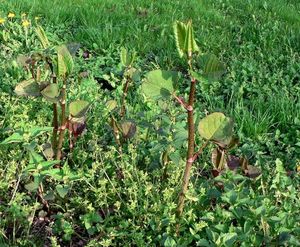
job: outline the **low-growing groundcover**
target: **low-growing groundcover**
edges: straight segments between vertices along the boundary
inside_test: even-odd
[[[234,9],[234,1],[215,1],[215,10],[221,9],[225,15],[237,11],[236,18],[230,25],[234,38],[230,41],[236,49],[214,48],[206,44],[212,31],[209,27],[194,25],[196,41],[201,52],[212,52],[224,62],[227,71],[220,80],[201,80],[197,85],[196,100],[194,108],[196,126],[205,115],[214,112],[222,112],[234,119],[234,128],[240,143],[232,149],[219,146],[210,143],[193,165],[183,213],[179,220],[176,216],[177,205],[186,158],[187,144],[186,108],[171,99],[155,101],[148,99],[144,86],[153,70],[171,68],[181,72],[178,89],[186,100],[188,95],[189,78],[184,61],[177,58],[178,63],[162,64],[165,59],[150,58],[137,49],[134,61],[125,58],[134,55],[132,46],[127,52],[118,45],[105,51],[94,50],[86,44],[76,51],[72,72],[68,81],[67,104],[81,100],[90,104],[85,115],[86,131],[74,141],[74,147],[69,145],[67,130],[64,142],[62,162],[53,161],[45,143],[52,142],[53,97],[19,97],[15,89],[19,82],[32,78],[32,72],[22,58],[42,52],[56,59],[56,50],[46,50],[36,29],[41,20],[25,15],[5,12],[0,15],[1,44],[0,67],[0,140],[4,142],[0,147],[0,244],[6,246],[193,246],[299,246],[300,231],[299,160],[300,156],[299,53],[297,28],[291,28],[281,37],[276,36],[286,28],[286,23],[259,20],[259,16],[251,16],[254,26],[238,23],[243,14]],[[217,156],[225,151],[230,153],[232,158],[243,157],[257,170],[256,178],[249,178],[242,167],[232,170],[215,169],[224,165]],[[72,42],[85,43],[80,40],[64,40],[63,34],[69,32],[62,26],[54,26],[43,23],[49,42],[53,47]],[[172,35],[167,38],[169,51],[174,50],[170,57],[179,57],[176,52],[176,43]],[[34,74],[45,80],[52,77],[44,68]],[[205,142],[196,131],[195,143],[200,146]],[[251,11],[256,2],[240,5]],[[261,11],[275,6],[266,2]],[[125,87],[129,80],[127,94],[123,103]],[[42,186],[34,187],[37,179]],[[69,111],[77,115],[78,108]],[[132,73],[131,66],[140,73]],[[227,167],[235,163],[227,161]],[[168,23],[171,32],[173,23]]]

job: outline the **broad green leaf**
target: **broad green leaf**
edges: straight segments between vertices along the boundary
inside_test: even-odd
[[[199,123],[198,130],[200,134],[204,139],[214,141],[221,143],[224,143],[226,146],[231,141],[233,133],[233,121],[222,113],[218,112],[216,112],[209,115],[202,119]]]
[[[38,83],[33,79],[28,79],[30,80],[23,81],[16,86],[15,89],[15,93],[20,96],[27,96],[36,97],[40,95],[40,88]]]
[[[136,129],[136,124],[132,121],[124,121],[123,123],[122,121],[120,128],[121,126],[122,133],[124,138],[128,139],[133,137],[135,135],[137,128]]]
[[[35,28],[36,35],[37,33],[38,38],[42,45],[44,49],[45,49],[49,48],[50,44],[47,37],[45,32],[43,28],[39,25]]]
[[[52,83],[53,84],[49,84],[46,88],[41,91],[41,93],[44,97],[47,100],[52,103],[57,103],[59,101],[60,97],[60,92],[58,86],[58,84]]]
[[[74,65],[72,56],[69,51],[65,44],[57,48],[57,58],[58,56],[57,62],[57,66],[58,76],[60,76],[64,77],[69,75],[72,73]]]
[[[178,51],[181,58],[184,55],[189,56],[194,52],[199,51],[199,49],[194,39],[193,29],[191,20],[187,24],[178,21],[174,23],[174,30],[176,45]]]
[[[81,100],[77,100],[70,103],[69,107],[69,111],[72,117],[79,118],[83,117],[87,111],[89,107],[89,102]]]
[[[68,194],[70,187],[65,185],[57,185],[56,188],[56,190],[60,197],[63,198]]]
[[[2,145],[4,145],[12,143],[19,143],[24,141],[24,139],[23,134],[25,133],[18,131],[20,132],[16,132],[14,133],[9,137],[5,139],[5,140],[0,143]]]
[[[204,54],[206,55],[202,55],[199,60],[199,66],[202,71],[202,76],[207,79],[211,79],[215,80],[218,79],[225,73],[226,69],[224,64],[220,62],[216,56],[212,54]]]
[[[165,98],[171,96],[171,95],[174,91],[174,87],[179,78],[179,74],[178,72],[170,71],[159,70],[155,70],[148,73],[147,74],[145,79],[143,82],[142,87],[142,91],[145,95],[146,96],[155,100],[159,99],[160,98]]]
[[[48,170],[42,171],[41,170],[40,174],[45,176],[49,176],[59,181],[62,181],[64,177],[61,169],[57,168],[53,168]]]

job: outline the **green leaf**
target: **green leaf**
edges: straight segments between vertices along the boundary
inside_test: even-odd
[[[192,27],[192,23],[190,20],[187,24],[178,21],[176,22],[175,22],[173,27],[175,36],[176,46],[179,53],[179,56],[182,57],[185,55],[188,57],[194,52],[199,51],[199,49],[194,39],[193,29]]]
[[[15,88],[15,93],[20,96],[24,96],[29,97],[27,96],[35,97],[40,96],[40,88],[38,83],[33,79],[29,79],[29,80],[22,81],[22,82],[18,84]]]
[[[66,45],[68,50],[72,57],[75,57],[76,55],[76,54],[80,48],[81,47],[80,43],[72,42],[73,43],[69,43]]]
[[[60,76],[64,77],[69,75],[72,73],[74,65],[72,56],[69,51],[65,44],[57,48],[57,55],[58,57],[57,62],[57,66],[58,76]]]
[[[222,113],[218,112],[216,112],[207,116],[199,122],[198,129],[198,130],[200,134],[204,139],[214,141],[225,144],[226,146],[231,141],[233,133],[233,121]]]
[[[238,237],[237,233],[226,233],[221,235],[223,239],[224,245],[230,247],[228,246],[233,246]]]
[[[109,112],[113,111],[117,106],[117,101],[113,100],[110,100],[106,102],[106,107]]]
[[[218,79],[225,73],[226,69],[224,64],[220,62],[216,56],[212,54],[204,54],[206,55],[202,55],[199,60],[199,67],[201,68],[202,72],[201,76],[202,76],[206,79],[212,80],[216,80]]]
[[[32,191],[30,192],[37,190],[39,186],[39,183],[33,182],[30,183],[25,185],[25,187],[28,191]]]
[[[24,141],[23,133],[24,135],[24,133],[20,131],[14,133],[9,137],[5,139],[5,140],[0,143],[2,145],[4,145],[12,143],[19,143]]]
[[[187,28],[185,24],[181,22],[177,21],[176,21],[173,26],[174,30],[176,46],[180,57],[183,57],[185,50],[184,52],[185,42],[185,37],[187,32]]]
[[[146,77],[142,85],[142,91],[145,95],[146,96],[156,100],[160,98],[166,98],[170,96],[174,91],[174,87],[179,78],[179,74],[178,72],[170,71],[159,70],[155,70],[146,74]]]
[[[49,84],[46,88],[41,91],[41,93],[44,97],[47,100],[52,103],[57,103],[59,101],[60,97],[60,92],[58,86],[58,84],[52,83],[53,84]]]
[[[63,198],[68,194],[70,187],[65,185],[57,185],[56,188],[56,190],[60,197]]]
[[[135,59],[136,53],[136,52],[129,53],[126,48],[122,47],[121,49],[120,56],[121,62],[124,67],[128,67],[132,65]]]
[[[77,100],[70,103],[69,107],[69,111],[72,117],[79,118],[83,117],[86,113],[89,107],[89,102],[81,100]]]
[[[122,133],[124,138],[128,139],[133,137],[135,135],[137,128],[136,129],[136,124],[132,121],[124,121],[121,123],[121,127]]]
[[[39,25],[35,28],[36,35],[37,33],[38,38],[42,45],[44,49],[45,49],[49,48],[50,44],[47,37],[45,32],[43,28]]]
[[[34,138],[46,132],[49,132],[53,130],[53,127],[33,127],[31,128],[30,128],[28,132],[32,138]]]

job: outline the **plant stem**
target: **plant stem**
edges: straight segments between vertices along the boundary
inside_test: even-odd
[[[54,152],[55,153],[56,153],[57,145],[57,141],[58,125],[58,119],[57,104],[55,103],[53,103],[53,121],[52,125],[53,127],[52,144],[52,148]]]
[[[189,109],[188,110],[188,116],[187,120],[188,128],[188,147],[186,165],[183,180],[181,192],[180,191],[177,209],[177,215],[178,219],[180,218],[183,212],[185,197],[186,192],[189,184],[191,168],[193,164],[194,160],[193,158],[194,154],[194,149],[195,143],[194,139],[195,135],[195,128],[194,119],[193,112],[194,114],[193,108],[195,95],[196,85],[196,80],[193,78],[191,78],[191,82],[190,89],[188,104]],[[192,56],[189,56],[189,58],[188,63],[190,68],[192,68]],[[177,234],[179,231],[179,223],[177,226]]]
[[[122,144],[120,138],[120,134],[119,129],[117,125],[116,121],[112,115],[111,117],[111,125],[112,127],[115,140],[118,146],[119,153],[122,155]]]
[[[126,102],[126,98],[127,94],[130,81],[129,77],[126,77],[126,82],[123,89],[122,103],[121,108],[120,114],[121,118],[123,118],[126,112],[126,105],[125,107]]]
[[[64,135],[66,127],[66,78],[64,78],[64,82],[62,90],[61,110],[61,125],[59,130],[60,130],[58,142],[57,152],[56,157],[57,160],[61,160],[62,156],[62,150],[64,138]]]

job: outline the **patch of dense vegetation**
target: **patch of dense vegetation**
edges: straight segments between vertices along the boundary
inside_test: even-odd
[[[66,1],[57,8],[57,1],[0,1],[2,11],[0,18],[0,246],[11,246],[255,246],[299,246],[300,230],[300,181],[299,177],[300,159],[299,15],[300,5],[295,1],[269,1],[207,0],[198,5],[193,1],[183,6],[180,1],[102,1]],[[172,25],[176,19],[193,19],[194,33],[190,22]]]

